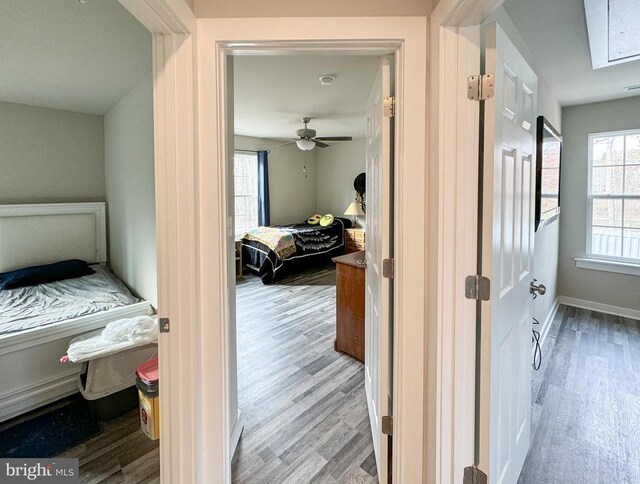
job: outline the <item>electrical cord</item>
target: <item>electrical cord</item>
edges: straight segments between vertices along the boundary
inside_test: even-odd
[[[533,336],[532,337],[532,343],[535,343],[535,346],[532,366],[534,370],[538,371],[541,366],[542,362],[542,355],[540,341],[540,333],[534,329],[532,329]],[[535,318],[533,318],[533,323],[538,325],[541,323]]]

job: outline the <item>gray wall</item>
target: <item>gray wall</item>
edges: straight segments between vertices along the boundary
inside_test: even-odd
[[[153,140],[152,79],[149,73],[105,115],[105,164],[109,243],[109,259],[111,268],[135,293],[157,306],[156,260],[156,241]]]
[[[105,199],[103,116],[93,115],[0,102],[0,203],[39,203],[101,201]]]
[[[244,136],[235,136],[235,149],[270,150],[269,159],[270,208],[272,225],[287,224],[305,220],[316,212],[316,159],[318,148],[307,152],[302,151],[294,144],[279,148],[274,148],[283,142],[266,140]],[[302,170],[306,165],[306,173]]]
[[[632,309],[640,309],[640,278],[635,276],[576,268],[574,258],[586,257],[586,235],[588,152],[588,134],[600,132],[640,128],[640,96],[625,99],[564,108],[562,112],[564,126],[561,198],[562,212],[560,231],[560,291],[561,295]]]
[[[534,267],[533,276],[547,286],[547,292],[545,296],[537,298],[533,304],[533,316],[543,324],[549,314],[558,295],[563,294],[558,288],[558,266],[560,222],[555,222],[537,231],[535,235]],[[561,131],[564,121],[559,103],[545,80],[540,74],[535,57],[520,35],[505,9],[501,6],[485,23],[497,22],[517,48],[532,68],[538,75],[538,114],[545,116],[555,128]],[[563,202],[560,219],[566,216]]]
[[[348,142],[338,142],[327,148],[317,150],[317,189],[316,210],[322,214],[331,213],[335,216],[345,217],[344,212],[348,206],[356,198],[353,183],[355,177],[366,170],[366,144],[365,137]],[[365,219],[359,216],[359,225],[364,225]]]
[[[298,149],[295,144],[275,149],[280,142],[236,135],[235,140],[235,149],[264,150],[271,150],[269,157],[269,166],[271,221],[272,225],[292,223],[305,220],[315,213],[325,214],[330,212],[336,216],[343,216],[345,210],[355,197],[353,182],[356,175],[365,171],[365,138],[347,142],[336,143],[328,148],[321,149],[317,148],[305,153]],[[364,226],[364,219],[360,218],[359,223]],[[302,171],[306,163],[306,174]]]

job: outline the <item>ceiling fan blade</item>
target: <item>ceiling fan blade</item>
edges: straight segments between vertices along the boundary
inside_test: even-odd
[[[320,137],[314,138],[315,140],[324,141],[352,141],[353,139],[352,137],[348,136],[346,137]]]
[[[327,144],[317,140],[317,139],[312,140],[314,141],[317,147],[324,148],[331,146]]]
[[[292,141],[275,146],[274,149],[277,148],[293,144],[297,142],[298,140],[294,141]]]

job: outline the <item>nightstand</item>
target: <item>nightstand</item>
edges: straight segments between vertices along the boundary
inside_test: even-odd
[[[346,254],[362,250],[365,250],[365,230],[362,228],[350,228],[345,230],[344,239],[345,237],[345,252]]]

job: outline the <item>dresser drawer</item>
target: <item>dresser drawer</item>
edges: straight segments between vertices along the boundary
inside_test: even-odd
[[[357,229],[345,229],[345,253],[349,253],[362,250],[365,250],[365,233],[364,229],[359,228]]]

